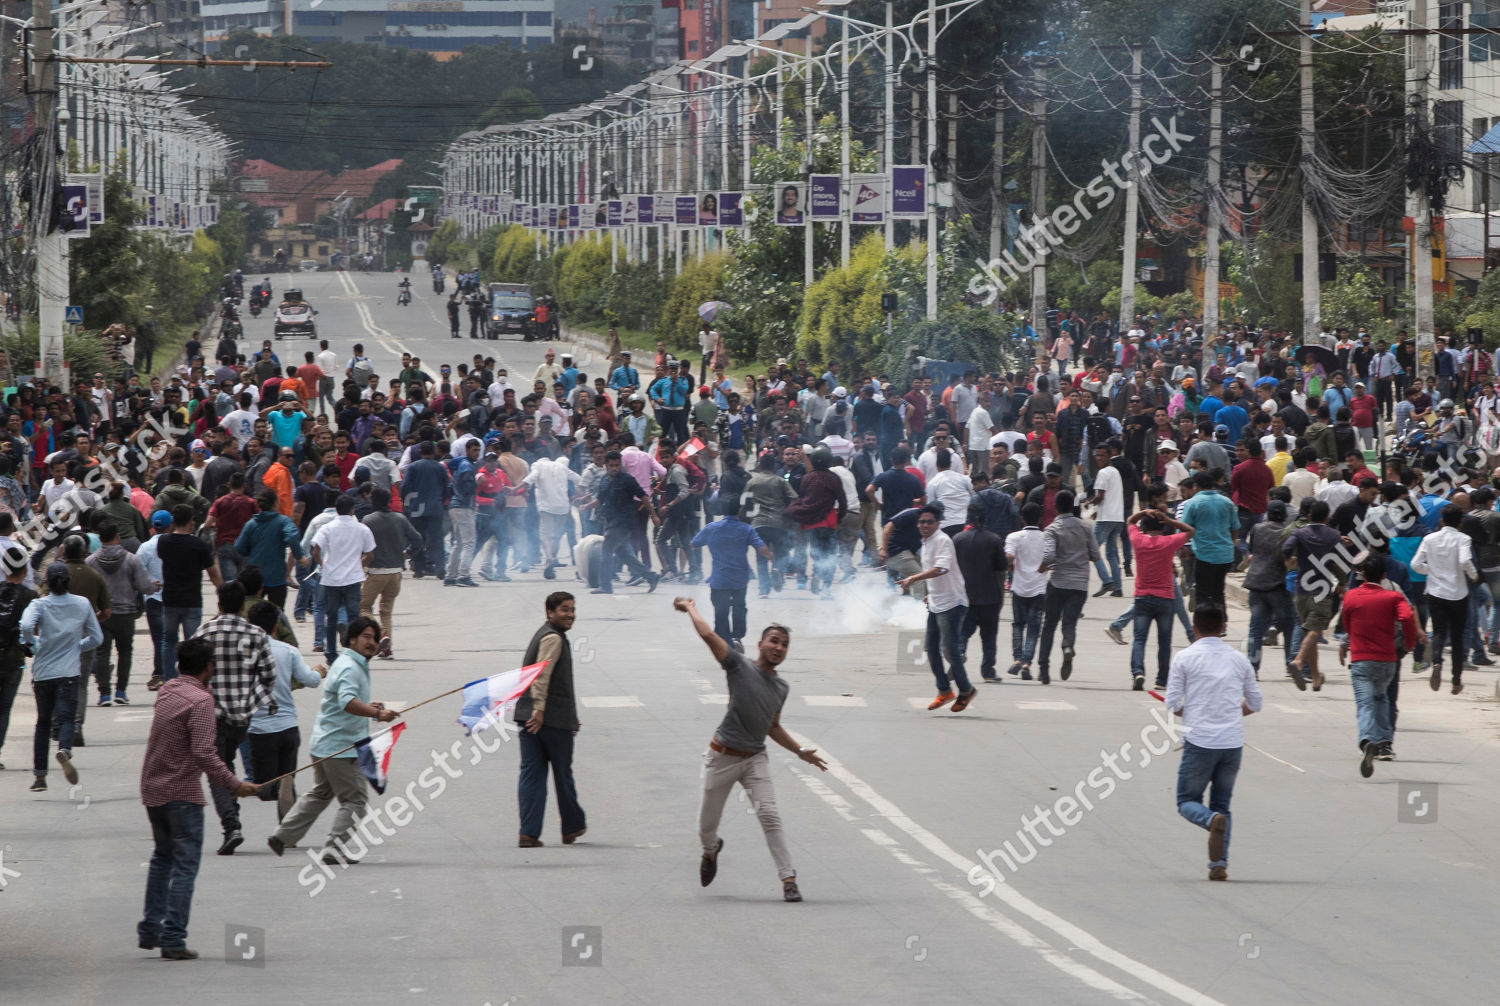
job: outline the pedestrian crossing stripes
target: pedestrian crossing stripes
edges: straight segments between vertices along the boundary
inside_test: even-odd
[[[579,700],[585,708],[640,708],[645,706],[636,695],[623,695],[621,696],[603,696],[583,697]]]
[[[804,695],[803,699],[807,705],[817,707],[821,706],[828,707],[866,707],[868,703],[864,698],[850,695]]]

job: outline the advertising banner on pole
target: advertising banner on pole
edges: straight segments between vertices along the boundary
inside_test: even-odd
[[[898,219],[924,218],[928,215],[927,170],[924,165],[906,166],[892,166],[891,193],[891,215]]]
[[[744,225],[744,217],[742,205],[743,192],[721,192],[719,196],[719,222],[722,227],[738,227]]]
[[[697,222],[700,226],[711,227],[719,226],[719,203],[718,194],[713,192],[707,192],[699,194],[698,201],[698,209]]]
[[[674,222],[679,226],[694,226],[697,222],[697,214],[698,196],[691,194],[676,194],[674,198]]]
[[[90,234],[91,219],[88,201],[88,186],[82,182],[75,184],[71,183],[60,186],[62,206],[58,223],[59,227],[68,239],[87,238]]]
[[[617,228],[623,226],[623,210],[624,200],[618,199],[607,201],[607,226],[611,228]]]
[[[674,215],[675,195],[662,193],[655,196],[653,222],[659,224],[670,224],[674,222]]]
[[[809,185],[810,194],[809,207],[809,218],[817,220],[838,220],[841,216],[841,178],[836,175],[821,175],[815,174],[810,176]]]
[[[806,221],[805,187],[800,181],[777,183],[775,190],[776,224],[786,226],[803,225]]]
[[[879,224],[884,222],[886,213],[887,179],[883,174],[851,174],[851,219],[852,223]]]
[[[621,205],[621,224],[627,226],[635,225],[638,221],[638,205],[639,195],[626,195],[619,201]]]

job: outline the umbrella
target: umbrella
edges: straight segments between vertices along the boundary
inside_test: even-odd
[[[703,319],[709,321],[713,321],[720,310],[729,308],[732,306],[724,302],[716,301],[710,301],[702,304],[698,307],[698,315]]]
[[[1317,345],[1302,345],[1297,347],[1293,354],[1293,359],[1302,364],[1313,363],[1321,365],[1325,373],[1330,373],[1342,369],[1339,364],[1337,355],[1331,350],[1323,346]]]

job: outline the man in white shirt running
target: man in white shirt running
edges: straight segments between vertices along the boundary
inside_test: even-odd
[[[928,708],[933,711],[951,702],[953,712],[961,712],[972,701],[977,692],[968,679],[964,664],[962,624],[969,602],[950,536],[938,529],[944,514],[943,508],[933,503],[921,508],[916,526],[923,540],[921,559],[922,571],[897,581],[897,587],[906,588],[917,581],[929,581],[926,603],[928,609],[925,648],[938,688],[938,694]],[[948,659],[948,671],[944,672],[943,657]]]
[[[1179,768],[1176,797],[1179,815],[1208,831],[1209,880],[1227,881],[1227,857],[1230,838],[1230,804],[1244,746],[1243,718],[1261,709],[1263,700],[1250,661],[1222,640],[1226,619],[1222,608],[1203,604],[1194,611],[1195,642],[1172,659],[1164,705],[1182,719],[1183,752]],[[1211,785],[1208,805],[1201,801]]]

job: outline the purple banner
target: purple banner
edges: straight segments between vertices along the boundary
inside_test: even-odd
[[[926,166],[892,166],[891,215],[896,218],[925,218],[927,215]]]
[[[812,219],[829,220],[839,219],[841,215],[841,190],[840,177],[835,175],[815,175],[810,175],[810,189],[809,215]]]
[[[622,227],[624,221],[623,216],[623,200],[609,200],[607,204],[607,225],[612,228]]]
[[[694,226],[697,222],[697,197],[693,195],[675,195],[674,200],[674,222],[680,226]]]
[[[642,224],[654,224],[654,207],[655,197],[651,195],[638,195],[635,197],[636,213],[635,222]]]
[[[735,227],[742,226],[744,222],[741,202],[743,193],[739,192],[721,192],[719,196],[719,221],[721,226],[728,227]]]
[[[553,230],[557,229],[559,224],[559,207],[550,205],[547,209],[547,228]]]
[[[580,208],[578,204],[570,204],[567,208],[567,218],[566,227],[570,229],[578,229],[580,221]]]

